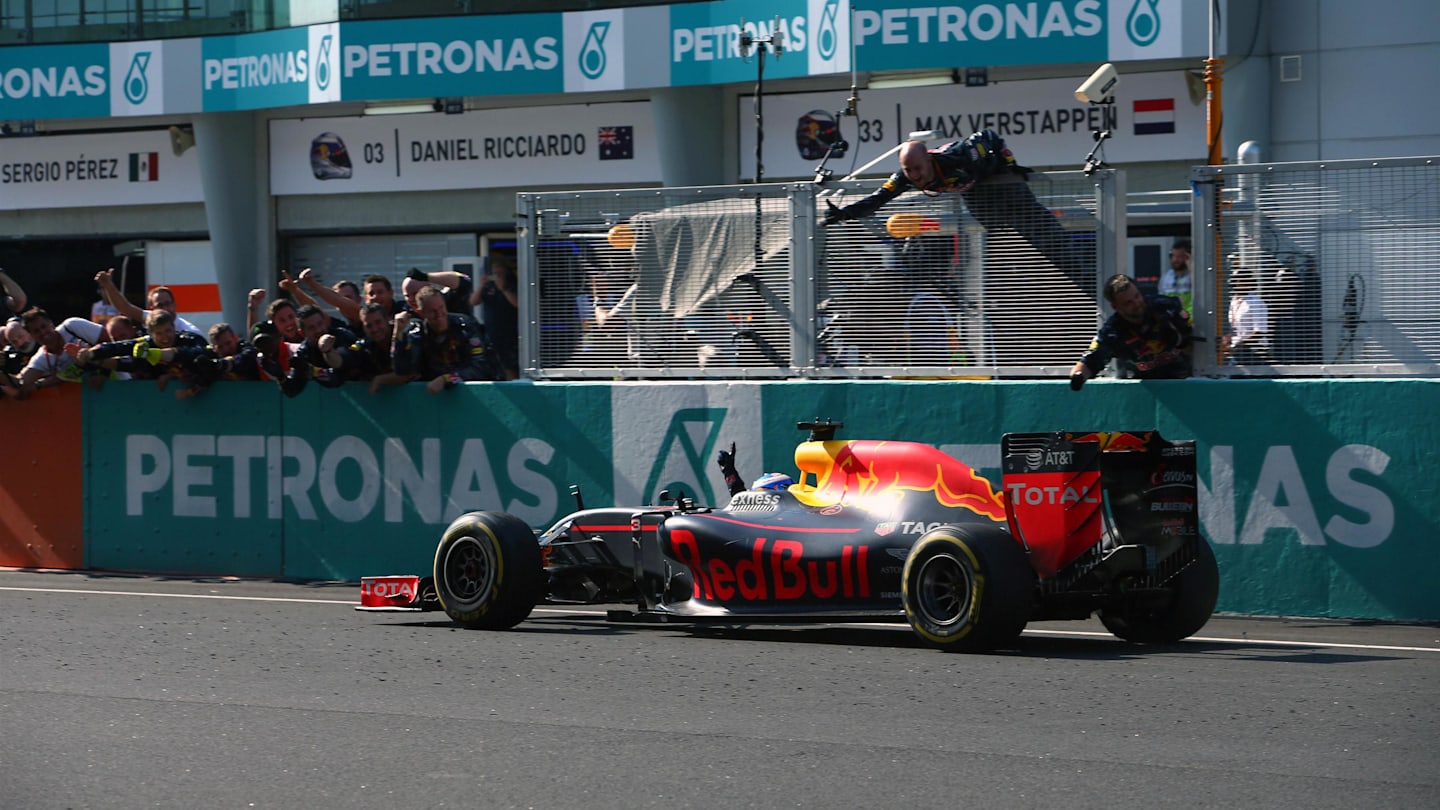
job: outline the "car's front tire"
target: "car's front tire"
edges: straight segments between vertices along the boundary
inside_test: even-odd
[[[436,549],[433,568],[435,587],[442,607],[453,621],[468,628],[493,630],[513,627],[528,616],[540,598],[543,571],[540,547],[530,527],[512,515],[496,512],[472,512],[458,517],[446,530]]]
[[[1033,603],[1035,575],[1020,545],[1005,531],[991,526],[942,526],[924,535],[910,551],[903,573],[902,598],[908,621],[921,640],[929,646],[946,651],[981,651],[1012,644],[1024,630]]]

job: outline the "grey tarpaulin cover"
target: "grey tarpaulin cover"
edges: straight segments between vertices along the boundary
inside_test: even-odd
[[[784,197],[761,199],[703,201],[635,215],[629,220],[636,233],[635,256],[639,275],[637,296],[658,303],[658,308],[675,318],[686,318],[732,285],[739,277],[757,270],[787,250],[791,236],[787,220],[790,202]]]

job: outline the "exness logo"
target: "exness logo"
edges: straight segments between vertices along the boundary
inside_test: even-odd
[[[588,79],[597,79],[604,74],[607,64],[607,56],[604,43],[611,24],[609,21],[597,21],[590,25],[578,58],[578,63],[581,73]]]
[[[139,105],[148,97],[149,85],[146,70],[153,54],[149,51],[139,51],[134,54],[123,85],[125,97],[131,104]]]

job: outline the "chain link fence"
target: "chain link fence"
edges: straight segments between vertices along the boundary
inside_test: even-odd
[[[1440,157],[1411,158],[1195,167],[1191,175],[1196,194],[1193,211],[1196,319],[1198,328],[1211,339],[1196,352],[1198,373],[1277,376],[1436,375],[1440,368]]]
[[[527,376],[538,379],[1063,376],[1088,343],[1100,320],[1098,284],[1118,269],[1125,229],[1123,177],[1117,172],[1033,174],[1028,182],[983,184],[964,195],[905,194],[870,217],[819,227],[826,203],[844,205],[874,190],[876,182],[797,184],[520,194],[521,362]]]

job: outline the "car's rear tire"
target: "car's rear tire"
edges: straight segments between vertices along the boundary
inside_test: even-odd
[[[926,645],[945,651],[967,652],[988,650],[1014,643],[1025,627],[1033,604],[1035,575],[1022,548],[1006,531],[990,526],[956,526],[941,526],[923,536],[912,549],[905,564],[902,582],[902,599],[909,625]]]
[[[543,574],[540,546],[529,526],[512,515],[495,512],[472,512],[457,518],[446,530],[436,549],[433,570],[435,588],[442,607],[452,620],[468,628],[497,630],[513,627],[529,615],[540,597]]]
[[[1170,643],[1186,638],[1196,633],[1206,624],[1213,613],[1218,598],[1219,574],[1213,551],[1205,540],[1199,539],[1196,559],[1169,582],[1172,597],[1163,604],[1152,606],[1131,603],[1101,610],[1098,615],[1103,625],[1116,636],[1127,641],[1141,643]]]

